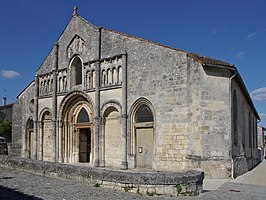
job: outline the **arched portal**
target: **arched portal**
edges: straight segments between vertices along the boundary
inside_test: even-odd
[[[92,158],[91,160],[92,155],[91,154],[92,150],[91,148],[92,144],[91,129],[89,116],[85,108],[83,106],[78,113],[77,119],[75,124],[77,129],[78,139],[79,145],[78,143],[79,149],[79,162],[91,162]]]
[[[104,137],[104,148],[105,146],[104,152],[105,166],[120,167],[123,153],[122,155],[122,127],[120,114],[118,108],[114,107],[115,106],[110,106],[105,109],[103,117],[104,117],[104,131],[103,129]]]
[[[152,109],[152,107],[149,101],[143,98],[142,98],[137,101],[133,107],[132,116],[131,115],[132,125],[132,129],[134,134],[131,136],[133,142],[132,145],[132,153],[135,154],[135,167],[138,168],[152,169],[152,166],[154,158],[154,117]]]
[[[41,116],[41,117],[40,137],[41,155],[42,160],[47,161],[53,161],[54,153],[53,151],[52,153],[52,119],[51,112],[47,109],[45,110],[44,110]]]
[[[26,157],[32,159],[34,155],[33,155],[34,139],[34,128],[33,119],[31,118],[29,118],[26,125],[26,146],[25,144],[26,148]]]
[[[71,93],[64,98],[60,106],[59,117],[60,122],[59,131],[59,161],[67,163],[76,163],[80,162],[91,163],[94,157],[94,140],[93,117],[93,108],[91,100],[87,95],[81,92],[76,91]]]

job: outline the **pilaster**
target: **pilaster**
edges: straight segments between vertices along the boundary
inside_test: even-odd
[[[39,78],[37,74],[35,76],[35,88],[34,105],[34,114],[33,118],[34,124],[34,151],[33,155],[34,153],[33,159],[37,160],[38,158],[38,149],[39,147],[38,142],[39,144],[38,139],[38,104],[39,88]]]
[[[123,153],[121,167],[122,169],[126,169],[128,168],[127,155],[127,54],[123,54],[122,57],[122,149]]]
[[[53,160],[54,162],[58,162],[58,145],[57,126],[57,80],[58,62],[58,44],[55,44],[55,49],[54,56],[55,60],[53,68],[53,83],[52,88],[53,86],[52,99],[52,144]]]

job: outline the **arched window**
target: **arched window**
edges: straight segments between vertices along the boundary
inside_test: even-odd
[[[89,117],[87,111],[83,108],[82,108],[79,113],[78,115],[77,122],[78,123],[84,123],[89,122]]]
[[[136,121],[137,123],[142,122],[153,122],[153,116],[152,112],[148,106],[144,105],[143,105],[139,107],[136,113]]]
[[[75,57],[71,65],[72,73],[72,86],[73,86],[77,85],[82,84],[82,63],[80,59],[81,58]]]

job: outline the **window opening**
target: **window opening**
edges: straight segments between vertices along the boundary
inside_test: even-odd
[[[137,123],[142,122],[153,122],[153,116],[152,112],[148,106],[144,105],[143,105],[137,110],[136,115],[136,121]]]
[[[79,113],[78,115],[77,122],[78,123],[82,123],[89,122],[89,117],[85,109],[83,108],[82,108]]]

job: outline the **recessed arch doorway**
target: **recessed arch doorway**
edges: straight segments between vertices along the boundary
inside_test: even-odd
[[[34,126],[33,119],[30,117],[27,122],[26,127],[26,157],[32,159],[33,159],[34,155],[33,156],[34,140]]]
[[[76,91],[65,97],[60,106],[60,122],[61,124],[59,130],[59,161],[66,163],[92,163],[94,158],[94,141],[93,112],[93,108],[90,97],[85,94],[81,92]]]
[[[154,158],[154,119],[153,114],[151,109],[148,105],[144,103],[140,103],[136,108],[134,113],[133,116],[133,123],[135,135],[135,153],[136,157],[135,162],[135,167],[138,168],[152,169],[152,166]]]
[[[79,145],[79,162],[91,162],[92,158],[92,148],[91,150],[92,144],[92,139],[90,121],[89,116],[86,110],[82,107],[79,112],[78,115],[76,122],[76,127],[78,130]]]

